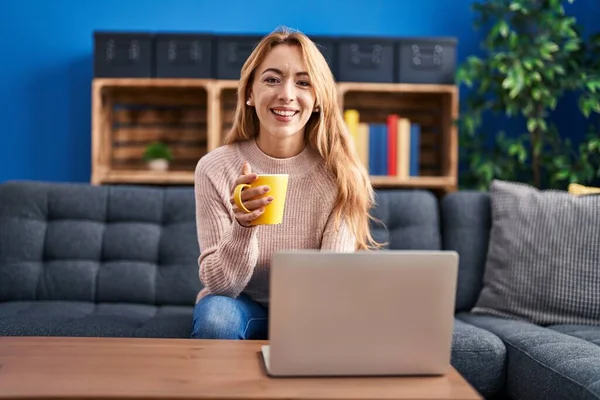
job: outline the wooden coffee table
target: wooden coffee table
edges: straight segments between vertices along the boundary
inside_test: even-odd
[[[83,338],[49,337],[0,337],[0,398],[18,398],[143,399],[386,399],[481,399],[475,390],[453,369],[444,377],[377,378],[271,378],[266,375],[259,347],[267,342],[253,341],[208,341],[184,339]]]

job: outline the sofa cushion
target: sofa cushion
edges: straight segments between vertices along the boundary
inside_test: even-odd
[[[67,300],[83,302],[127,302],[154,305],[193,305],[200,287],[197,262],[199,251],[196,235],[194,188],[163,187],[93,186],[87,184],[28,182],[19,181],[0,184],[0,262],[0,301],[23,300]]]
[[[495,335],[485,330],[459,320],[455,318],[452,344],[451,363],[455,368],[482,396],[489,397],[500,392],[504,385],[506,362],[506,348],[502,341]]]
[[[456,251],[459,255],[459,268],[457,286],[456,311],[469,311],[475,304],[481,290],[491,222],[489,194],[484,192],[466,191],[460,191],[446,195],[441,202],[441,228],[443,243],[443,249]]]
[[[0,303],[0,336],[76,336],[139,337],[176,338],[189,338],[191,331],[193,306],[159,306],[135,304],[95,303],[90,302],[68,301],[38,301],[15,301]]]
[[[559,324],[579,324],[600,325],[600,269],[597,264],[600,257],[600,196],[575,196],[563,191],[549,190],[540,190],[525,184],[495,180],[490,187],[492,222],[482,290],[473,312],[526,320],[540,325]]]
[[[580,325],[551,325],[547,327],[553,330],[589,341],[596,344],[600,346],[600,326]]]
[[[524,321],[467,313],[459,313],[456,318],[490,331],[499,337],[506,344],[508,361],[507,368],[506,391],[515,398],[536,400],[537,399],[600,399],[600,347],[590,342]]]
[[[432,250],[439,250],[441,246],[441,236],[439,230],[439,214],[437,198],[430,192],[422,190],[378,190],[375,194],[375,204],[372,211],[372,215],[381,222],[371,222],[371,229],[373,237],[380,242],[386,242],[389,249]]]

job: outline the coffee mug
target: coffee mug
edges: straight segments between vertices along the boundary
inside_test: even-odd
[[[269,225],[280,224],[283,219],[288,183],[289,174],[259,174],[256,180],[250,184],[240,184],[235,187],[233,199],[239,209],[247,213],[252,212],[246,209],[242,202],[241,197],[242,191],[247,188],[255,187],[265,185],[269,187],[270,191],[266,193],[247,200],[247,201],[270,196],[274,199],[272,202],[264,207],[264,212],[257,218],[250,223],[253,225]]]

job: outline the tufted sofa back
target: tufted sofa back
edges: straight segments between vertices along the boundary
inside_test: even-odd
[[[165,188],[114,186],[92,186],[84,184],[33,182],[18,181],[0,184],[0,301],[19,300],[61,300],[117,303],[123,302],[158,305],[192,305],[200,286],[197,270],[198,247],[196,232],[193,188]]]
[[[0,184],[0,301],[37,300],[87,301],[98,303],[133,303],[157,305],[192,305],[201,286],[198,277],[197,261],[199,254],[196,230],[193,187],[96,186],[80,184],[17,181]],[[441,249],[441,240],[437,199],[428,191],[381,190],[377,194],[374,216],[382,221],[383,225],[373,224],[372,229],[376,240],[388,242],[389,249]]]
[[[387,190],[383,189],[376,192],[376,204],[373,211],[373,216],[382,222],[372,222],[371,227],[372,234],[377,241],[387,243],[386,249],[401,250],[441,250],[442,243],[440,229],[440,221],[438,200],[431,192],[423,190]]]

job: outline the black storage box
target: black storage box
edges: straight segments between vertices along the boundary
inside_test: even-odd
[[[335,39],[336,38],[324,36],[308,36],[317,46],[323,55],[327,62],[335,78],[337,78],[337,58],[336,47],[337,43]]]
[[[155,40],[155,76],[161,78],[211,78],[212,70],[212,44],[213,36],[209,34],[179,33],[157,33]]]
[[[348,82],[371,82],[390,83],[394,82],[395,70],[395,43],[392,39],[372,37],[364,37],[360,38],[340,38],[337,48],[338,80]]]
[[[398,40],[397,62],[398,68],[397,82],[402,83],[455,84],[456,60],[456,48],[457,40],[453,38],[406,38]]]
[[[263,36],[253,35],[218,35],[215,41],[215,56],[213,61],[214,71],[213,76],[217,79],[228,79],[235,80],[240,79],[241,69],[247,59]]]
[[[149,33],[119,32],[94,32],[94,77],[152,77],[153,73],[153,34]]]

